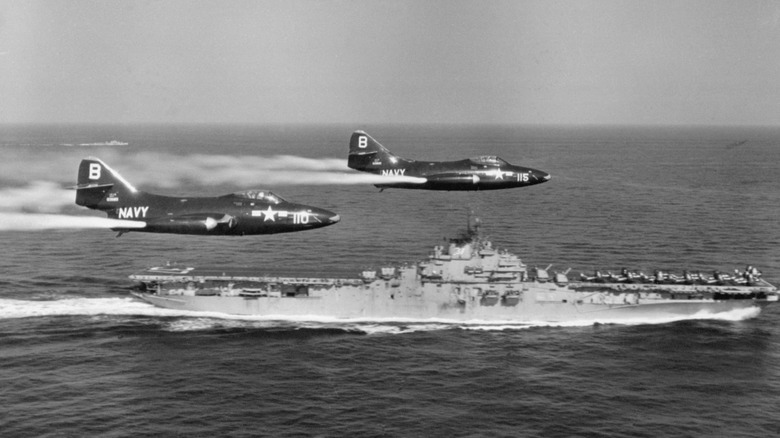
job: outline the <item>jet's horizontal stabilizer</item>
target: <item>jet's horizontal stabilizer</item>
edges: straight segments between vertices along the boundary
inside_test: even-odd
[[[101,184],[93,183],[89,183],[85,184],[81,184],[74,186],[70,187],[70,189],[81,190],[93,189],[108,188],[112,187],[116,184],[112,183],[105,183]]]

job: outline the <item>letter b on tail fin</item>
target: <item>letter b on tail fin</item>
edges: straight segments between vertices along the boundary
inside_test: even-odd
[[[82,160],[78,172],[78,181],[76,199],[76,204],[95,209],[108,209],[116,207],[116,202],[121,197],[137,192],[138,191],[115,171],[99,159],[91,157]],[[114,204],[109,204],[113,200]]]
[[[350,141],[350,148],[348,158],[348,166],[353,169],[370,171],[384,168],[388,162],[396,163],[400,160],[403,160],[389,152],[385,147],[375,140],[364,131],[355,131],[352,135]]]

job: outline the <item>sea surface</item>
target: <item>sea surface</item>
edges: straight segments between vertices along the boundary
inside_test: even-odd
[[[779,128],[444,126],[55,126],[0,126],[0,433],[2,437],[301,436],[330,437],[591,437],[764,437],[780,435],[780,304],[758,313],[722,314],[716,318],[603,324],[488,324],[483,322],[286,320],[179,312],[156,308],[132,298],[129,274],[166,261],[198,266],[245,266],[268,274],[354,275],[365,268],[424,259],[435,244],[464,230],[470,213],[479,218],[495,245],[518,254],[526,264],[587,273],[597,269],[731,270],[753,264],[774,284],[780,284],[780,132]],[[117,238],[109,229],[83,228],[85,216],[102,216],[72,204],[78,163],[85,156],[99,157],[139,188],[163,194],[220,195],[245,189],[267,188],[287,199],[336,211],[343,220],[337,225],[312,231],[267,236],[207,237],[129,233]],[[444,160],[487,154],[553,174],[548,183],[525,188],[483,192],[380,191],[344,168],[352,130],[362,128],[395,153],[406,158]]]

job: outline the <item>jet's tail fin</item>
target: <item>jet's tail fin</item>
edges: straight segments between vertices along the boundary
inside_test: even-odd
[[[385,168],[394,168],[398,162],[410,162],[412,161],[397,156],[393,154],[387,149],[365,132],[358,130],[353,133],[350,140],[350,146],[348,158],[348,166],[353,169],[364,171],[368,171],[377,170]]]
[[[89,157],[82,160],[78,172],[78,184],[75,188],[77,191],[75,204],[98,210],[117,208],[119,199],[139,192],[118,173],[98,158]]]

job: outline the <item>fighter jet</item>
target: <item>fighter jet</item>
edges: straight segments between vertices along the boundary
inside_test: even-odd
[[[339,215],[325,209],[288,202],[271,192],[262,190],[251,190],[214,197],[176,197],[151,194],[136,189],[118,173],[98,158],[89,157],[82,160],[78,172],[78,183],[75,204],[92,209],[104,211],[109,218],[125,220],[122,228],[113,228],[120,236],[127,231],[205,235],[231,235],[235,236],[303,231],[335,224],[340,220]]]
[[[551,177],[548,173],[534,169],[512,165],[498,157],[487,155],[455,161],[434,162],[430,161],[416,161],[396,156],[365,132],[358,130],[351,135],[348,159],[348,167],[357,170],[385,176],[401,176],[425,178],[425,182],[420,183],[404,182],[391,182],[374,185],[380,188],[395,188],[441,190],[489,190],[522,187],[547,182]]]

